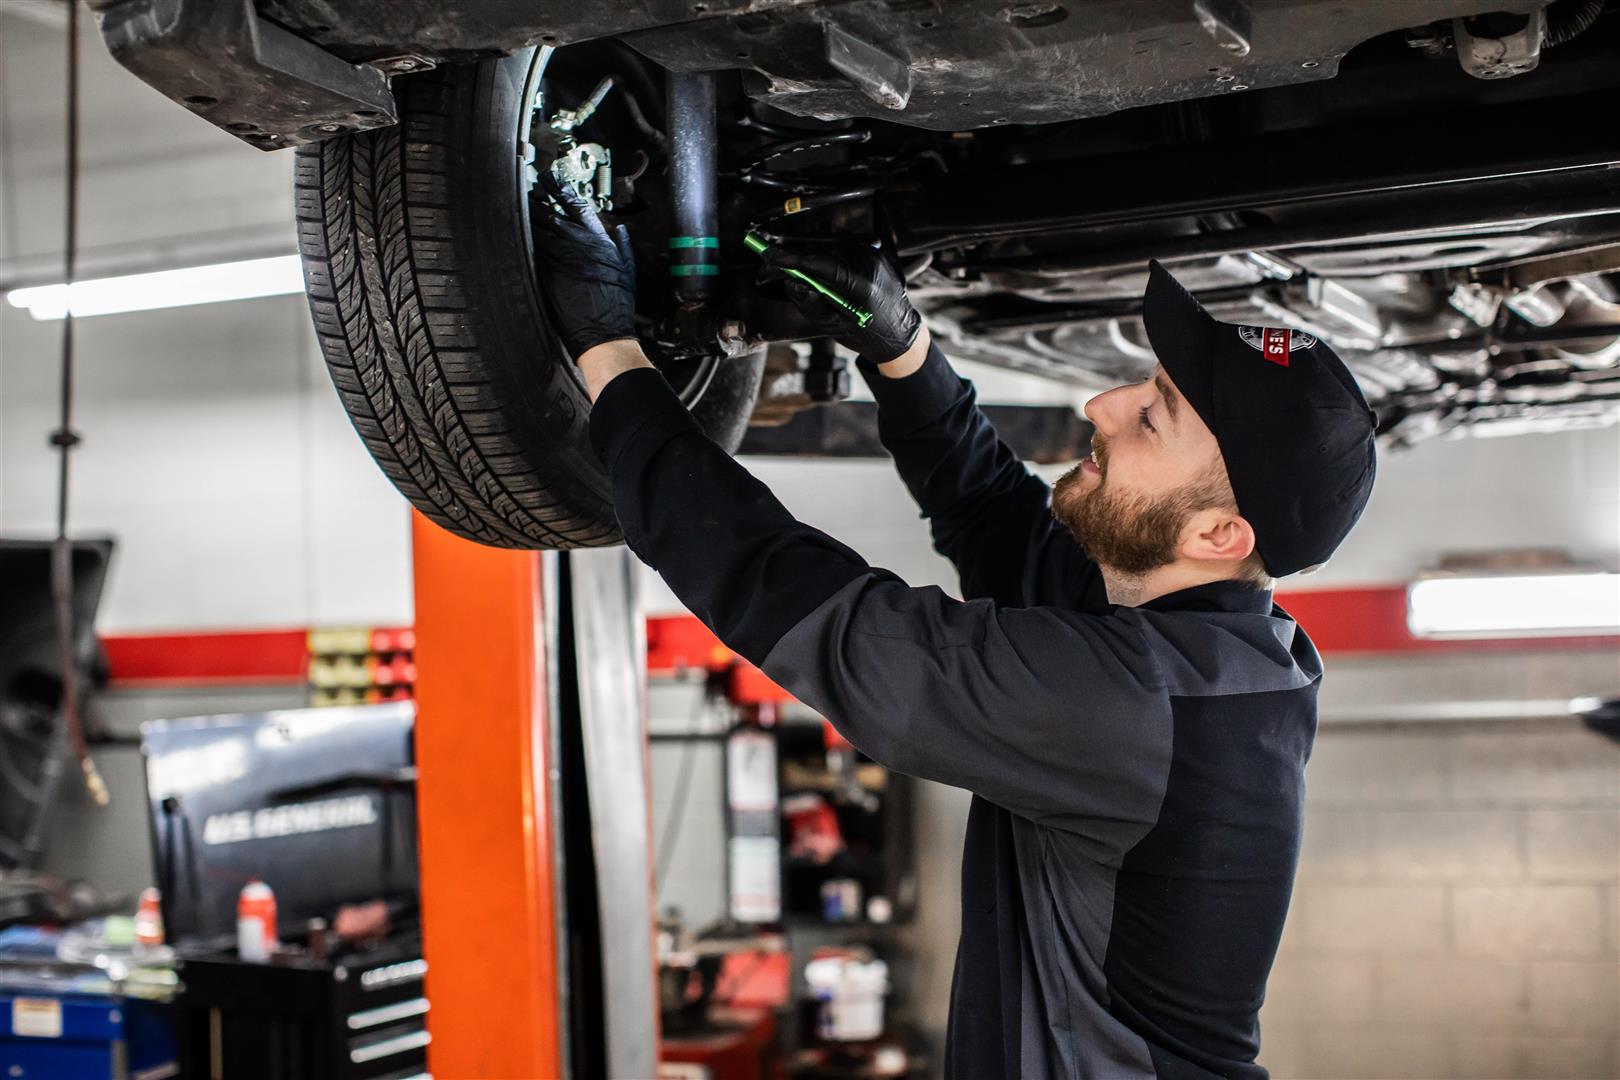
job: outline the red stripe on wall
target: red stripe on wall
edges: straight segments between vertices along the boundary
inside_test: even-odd
[[[113,682],[120,684],[274,684],[307,682],[307,629],[180,634],[118,635],[104,637]],[[1277,601],[1296,618],[1324,654],[1388,654],[1487,651],[1620,650],[1620,637],[1612,636],[1432,640],[1414,638],[1407,630],[1405,585],[1281,592]],[[692,615],[650,617],[648,621],[648,671],[663,675],[685,668],[717,670],[737,665],[739,675],[752,680],[758,671],[723,645]],[[787,696],[761,675],[749,684],[753,694],[765,701]]]
[[[117,684],[195,685],[200,684],[278,684],[307,682],[307,629],[173,634],[112,635],[101,638],[107,654],[111,680]]]
[[[1407,586],[1396,585],[1337,589],[1286,591],[1278,593],[1276,601],[1296,619],[1323,654],[1373,654],[1499,651],[1527,651],[1614,650],[1620,647],[1620,637],[1614,636],[1423,639],[1413,637],[1407,627]]]

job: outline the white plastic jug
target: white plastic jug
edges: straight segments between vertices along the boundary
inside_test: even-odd
[[[805,967],[805,976],[815,998],[821,1002],[818,1034],[824,1039],[839,1041],[862,1041],[878,1038],[883,1032],[884,997],[888,991],[887,966],[883,961],[875,959],[865,961],[843,956],[827,956],[810,961]]]

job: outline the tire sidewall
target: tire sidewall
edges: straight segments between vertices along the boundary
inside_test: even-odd
[[[529,210],[526,149],[534,91],[550,53],[525,50],[506,58],[452,66],[395,81],[399,126],[346,137],[300,152],[297,188],[300,235],[312,313],[334,383],[362,439],[399,490],[435,522],[471,540],[515,548],[601,546],[622,540],[612,503],[610,479],[589,441],[590,403],[581,375],[556,333],[539,284]],[[757,394],[761,356],[722,360],[693,414],[729,450],[736,448]]]
[[[616,529],[607,474],[588,442],[589,400],[576,368],[549,321],[536,278],[527,195],[518,150],[530,114],[524,96],[535,50],[524,50],[511,56],[452,69],[445,74],[455,85],[454,101],[461,107],[465,129],[449,163],[449,197],[459,205],[450,240],[457,250],[481,361],[502,402],[511,432],[530,468],[574,511]],[[410,142],[412,117],[408,104],[400,116]]]

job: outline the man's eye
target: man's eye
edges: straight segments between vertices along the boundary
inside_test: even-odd
[[[1149,417],[1149,406],[1143,406],[1139,412],[1140,422],[1143,427],[1150,431],[1156,430]]]

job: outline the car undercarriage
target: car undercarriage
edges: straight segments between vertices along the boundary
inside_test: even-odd
[[[1493,434],[1613,422],[1620,411],[1620,82],[1620,15],[1597,0],[1406,0],[1396,4],[1315,0],[1093,0],[1083,3],[930,0],[617,2],[569,6],[513,0],[263,0],[203,5],[175,0],[92,0],[113,55],[182,105],[261,150],[366,142],[402,123],[401,86],[528,57],[511,164],[523,192],[546,167],[632,229],[643,282],[642,341],[691,403],[723,372],[777,345],[766,371],[762,420],[839,398],[848,379],[831,349],[781,350],[807,336],[792,304],[756,287],[746,230],[807,241],[857,238],[884,248],[902,267],[913,299],[949,353],[1096,391],[1145,374],[1155,363],[1138,318],[1148,259],[1165,261],[1219,319],[1302,329],[1331,343],[1358,375],[1387,445],[1468,432]],[[797,381],[783,394],[770,381],[785,373]]]

